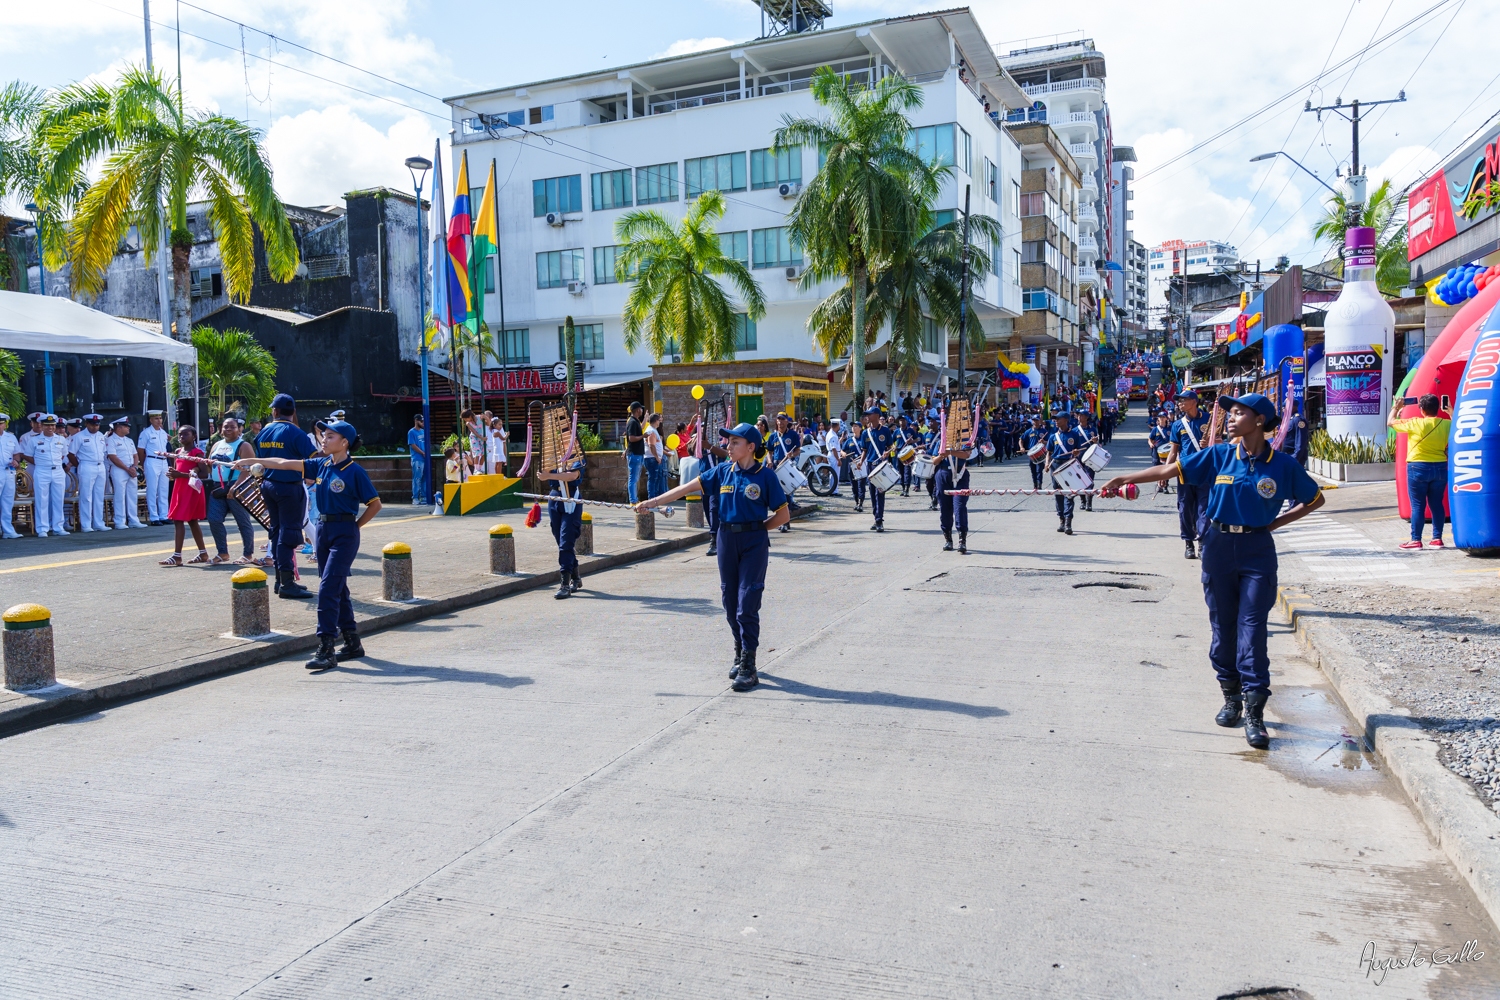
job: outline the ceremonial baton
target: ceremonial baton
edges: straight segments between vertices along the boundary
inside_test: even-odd
[[[1128,500],[1136,500],[1140,494],[1136,484],[1127,484],[1119,490],[1113,490],[1102,488],[1078,490],[1060,489],[977,489],[945,490],[944,493],[951,496],[986,496],[990,495],[1011,496],[1070,496],[1093,495],[1106,498],[1121,497]]]
[[[636,505],[625,503],[620,503],[555,495],[542,495],[518,492],[512,495],[541,501],[583,504],[636,511]],[[649,508],[662,516],[670,518],[675,514],[675,508],[669,506],[657,508]]]

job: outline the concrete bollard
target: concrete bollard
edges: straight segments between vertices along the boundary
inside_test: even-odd
[[[686,504],[686,522],[689,527],[696,528],[706,528],[706,523],[703,506],[701,500],[687,499]]]
[[[594,528],[592,515],[585,511],[582,515],[582,523],[580,535],[575,545],[575,555],[594,555]]]
[[[12,607],[3,613],[3,647],[4,687],[13,690],[28,690],[48,687],[56,683],[53,632],[50,622],[50,610],[38,604],[28,603]]]
[[[636,519],[636,540],[655,540],[655,521],[656,515],[653,510],[646,510],[637,510],[635,515]]]
[[[512,528],[506,524],[496,524],[489,529],[490,574],[495,575],[512,575],[516,573],[515,541]]]
[[[382,592],[384,600],[394,602],[413,600],[413,578],[410,546],[401,542],[391,542],[382,548]]]
[[[232,589],[232,634],[238,637],[255,637],[265,635],[271,632],[269,593],[266,574],[258,568],[246,567],[235,572],[231,577]]]

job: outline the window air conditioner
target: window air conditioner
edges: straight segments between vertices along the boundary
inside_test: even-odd
[[[785,276],[788,281],[795,281],[799,280],[802,273],[802,268],[798,266],[789,266],[785,268]]]
[[[568,281],[566,286],[569,293],[573,295],[582,295],[587,287],[586,282],[580,280]]]
[[[783,182],[778,187],[778,192],[781,197],[790,199],[796,197],[800,192],[802,188],[801,182]]]
[[[545,217],[547,225],[560,228],[564,225],[565,220],[562,212],[548,212]]]

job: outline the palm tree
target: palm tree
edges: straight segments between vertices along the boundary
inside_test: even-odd
[[[19,414],[26,410],[26,399],[20,387],[20,383],[24,370],[22,363],[16,354],[7,350],[0,350],[0,411]]]
[[[248,332],[237,329],[218,330],[207,325],[192,329],[191,341],[197,352],[197,365],[200,376],[209,382],[210,399],[218,401],[213,415],[221,417],[228,411],[228,399],[235,397],[244,400],[247,417],[253,419],[261,416],[267,411],[274,396],[277,365],[275,357]]]
[[[1385,295],[1399,295],[1401,289],[1410,285],[1410,275],[1407,254],[1406,214],[1405,210],[1406,196],[1395,190],[1390,179],[1385,179],[1369,194],[1361,213],[1359,224],[1373,228],[1376,233],[1377,267],[1376,275],[1377,287]],[[1314,228],[1314,238],[1329,243],[1337,260],[1342,261],[1348,220],[1349,201],[1344,191],[1338,191],[1325,202],[1325,212]]]
[[[43,189],[56,199],[71,180],[103,157],[102,171],[78,203],[67,239],[75,289],[91,295],[101,290],[106,270],[131,226],[136,227],[148,265],[156,250],[165,216],[172,249],[173,292],[172,313],[177,339],[187,340],[190,321],[189,255],[194,239],[187,227],[187,203],[196,196],[208,200],[208,218],[217,238],[228,292],[235,301],[248,302],[255,268],[255,230],[259,228],[271,277],[279,281],[292,280],[300,260],[292,229],[273,185],[271,167],[261,146],[262,134],[235,119],[184,108],[180,92],[157,71],[130,67],[112,89],[100,83],[76,83],[50,97],[37,128],[48,166]]]
[[[17,80],[0,87],[0,204],[9,199],[38,205],[38,224],[46,243],[44,250],[57,266],[61,264],[65,247],[61,207],[75,202],[87,186],[80,175],[72,175],[62,187],[61,199],[49,200],[42,192],[43,171],[36,141],[38,125],[47,95],[42,89]],[[19,276],[24,273],[25,261],[11,253],[7,235],[10,219],[0,212],[0,287],[20,286]]]
[[[625,347],[632,353],[644,342],[657,360],[669,353],[680,353],[684,358],[727,359],[734,357],[736,306],[718,279],[726,279],[743,301],[750,320],[757,320],[765,316],[765,297],[746,263],[724,254],[714,225],[725,213],[725,202],[720,191],[707,191],[698,196],[676,227],[656,210],[635,210],[617,220],[615,237],[622,246],[616,257],[616,279],[634,282],[624,309]]]
[[[792,235],[802,246],[807,264],[802,279],[804,289],[822,280],[844,278],[848,284],[851,363],[853,368],[855,398],[862,401],[865,388],[865,349],[870,341],[852,331],[868,330],[867,313],[871,274],[881,265],[901,259],[931,221],[925,209],[938,194],[940,182],[952,168],[930,166],[907,145],[912,126],[905,112],[922,106],[921,88],[895,75],[884,79],[873,89],[855,90],[828,67],[822,67],[812,76],[811,91],[818,103],[832,111],[828,120],[784,116],[773,140],[777,149],[804,145],[823,150],[824,164],[799,196],[788,219]]]

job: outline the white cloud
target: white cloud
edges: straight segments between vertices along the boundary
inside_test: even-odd
[[[682,55],[725,47],[734,44],[730,39],[719,37],[706,37],[704,38],[691,38],[681,39],[670,44],[666,50],[655,54],[652,58],[662,58]]]
[[[398,120],[383,133],[346,106],[340,105],[280,118],[270,128],[265,144],[274,169],[277,191],[286,202],[311,206],[336,202],[349,190],[384,185],[405,191],[411,186],[404,160],[415,153],[430,157],[436,135],[431,121],[416,115]]]
[[[1217,191],[1212,180],[1199,164],[1184,166],[1180,163],[1136,185],[1136,199],[1131,204],[1136,213],[1133,227],[1137,241],[1150,246],[1172,239],[1221,239],[1243,218],[1248,202],[1244,197],[1230,197]],[[1194,140],[1191,134],[1179,127],[1139,137],[1134,144],[1139,161],[1137,173],[1141,174],[1191,146]],[[1257,239],[1263,234],[1251,233]]]

